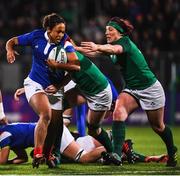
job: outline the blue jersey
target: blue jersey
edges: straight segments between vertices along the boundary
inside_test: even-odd
[[[15,148],[22,149],[29,147],[33,147],[34,145],[34,131],[36,124],[34,123],[11,123],[13,124],[3,125],[5,126],[0,126],[0,147],[2,148],[8,146],[12,149],[17,149]]]
[[[49,43],[49,39],[46,31],[42,29],[38,29],[40,30],[35,30],[29,33],[28,33],[18,36],[18,44],[21,46],[30,46],[32,50],[32,66],[31,70],[29,74],[29,77],[36,82],[42,85],[43,89],[52,84],[56,84],[60,83],[60,82],[64,76],[64,71],[58,70],[55,71],[50,69],[49,68],[46,62],[48,58],[50,51],[55,47],[59,45],[64,46],[66,42],[69,38],[67,34],[66,33],[59,44]],[[74,48],[71,44],[70,46],[66,46],[66,48],[64,48],[66,52],[74,52],[75,50]]]

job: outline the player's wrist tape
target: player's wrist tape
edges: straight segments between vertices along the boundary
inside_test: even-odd
[[[5,116],[4,112],[3,103],[1,101],[0,106],[0,120],[2,120]]]

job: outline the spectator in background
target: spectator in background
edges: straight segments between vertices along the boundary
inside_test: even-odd
[[[132,1],[124,0],[120,2],[116,0],[106,1],[108,0],[104,0],[94,1],[96,0],[86,1],[81,0],[79,1],[62,1],[54,0],[53,2],[47,1],[42,2],[33,0],[26,3],[22,3],[21,1],[13,1],[12,3],[8,3],[4,0],[1,1],[4,2],[0,4],[0,9],[2,13],[0,22],[1,40],[2,45],[4,46],[5,42],[11,35],[12,31],[8,29],[14,29],[12,34],[17,35],[18,33],[22,33],[28,30],[32,30],[40,26],[36,19],[51,11],[55,11],[65,18],[69,25],[69,30],[72,34],[71,37],[78,41],[93,40],[101,44],[104,40],[102,37],[103,33],[103,29],[93,29],[93,33],[92,38],[89,34],[89,32],[84,32],[84,28],[87,24],[91,23],[95,23],[96,26],[98,26],[97,21],[103,16],[109,18],[114,14],[118,14],[118,16],[125,17],[125,16],[133,19],[133,23],[136,28],[138,35],[140,41],[145,39],[141,36],[142,28],[140,27],[138,28],[141,19],[141,26],[143,23],[143,29],[146,29],[151,37],[151,41],[153,41],[155,36],[151,34],[154,32],[157,27],[162,31],[160,32],[165,31],[166,35],[170,31],[172,26],[176,28],[176,33],[179,35],[177,32],[179,28],[178,18],[180,9],[179,0],[168,0],[162,1],[158,0],[145,2],[146,1],[140,1],[134,0]],[[91,8],[95,9],[95,13],[88,13]],[[0,57],[2,57],[6,52],[2,50]],[[158,50],[161,50],[158,45]],[[78,6],[78,12],[76,11]],[[98,35],[95,35],[96,31]],[[166,42],[168,42],[168,37]],[[179,40],[177,39],[179,45]]]

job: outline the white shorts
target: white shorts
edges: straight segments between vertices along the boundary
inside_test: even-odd
[[[41,92],[46,94],[46,93],[43,88],[40,84],[32,80],[31,78],[27,77],[24,81],[25,94],[28,101],[29,102],[31,97],[35,94]],[[63,90],[59,90],[56,94],[51,95],[47,95],[49,99],[51,106],[52,109],[57,110],[63,110]]]
[[[76,142],[80,145],[80,150],[82,150],[82,149],[87,152],[92,151],[95,147],[93,140],[93,138],[92,137],[88,135],[88,136],[81,137],[77,138]],[[64,124],[63,131],[61,142],[60,152],[63,153],[66,148],[70,145],[70,143],[74,141],[74,138],[66,126]]]
[[[72,80],[65,86],[64,87],[64,92],[65,92],[75,87],[76,85],[76,83]]]
[[[88,107],[92,110],[99,111],[105,111],[110,110],[112,102],[112,91],[109,83],[108,86],[102,91],[97,94],[92,96],[84,93],[82,91],[82,93],[85,97],[87,100]]]
[[[63,153],[65,149],[69,146],[72,141],[74,141],[74,138],[70,132],[64,124],[62,137],[61,141],[60,152]]]
[[[84,148],[84,151],[89,152],[93,150],[94,148],[95,150],[95,145],[93,141],[93,138],[92,137],[88,135],[88,136],[81,137],[77,138],[76,142],[80,145],[83,150]]]
[[[137,90],[127,89],[127,88],[122,91],[122,92],[126,92],[130,94],[136,98],[136,99],[140,104],[143,110],[155,110],[165,106],[165,96],[164,91],[160,82],[157,80],[154,84],[147,88],[143,90]]]

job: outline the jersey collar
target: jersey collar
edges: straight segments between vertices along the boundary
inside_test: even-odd
[[[47,30],[44,34],[45,39],[47,40],[49,44],[54,45],[56,44],[52,42],[51,43],[47,33]]]

